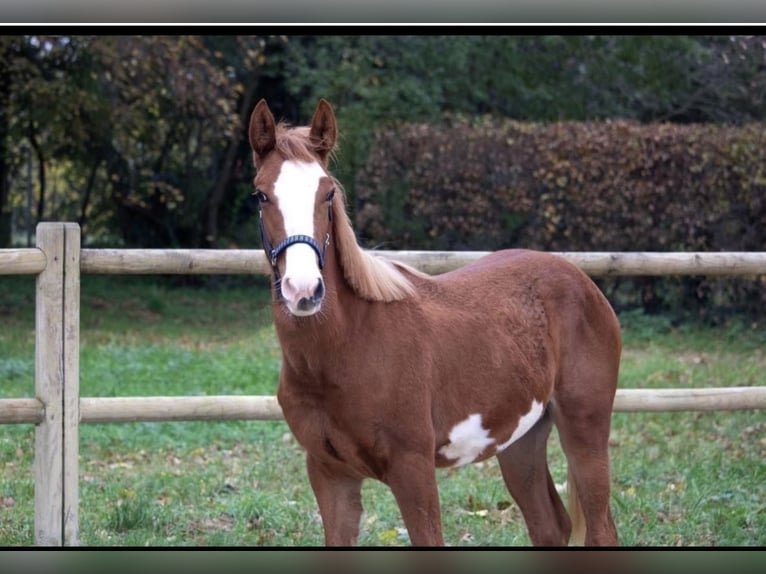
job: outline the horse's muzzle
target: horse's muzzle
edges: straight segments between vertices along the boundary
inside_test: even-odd
[[[314,314],[320,310],[325,294],[325,289],[323,281],[321,277],[317,278],[311,285],[305,284],[297,285],[290,281],[289,277],[285,277],[280,287],[282,299],[291,314],[298,316],[309,316]]]

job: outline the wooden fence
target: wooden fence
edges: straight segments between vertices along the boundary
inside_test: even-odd
[[[269,273],[268,264],[262,250],[171,250],[81,249],[79,225],[71,223],[42,223],[37,226],[36,248],[0,250],[0,274],[37,274],[35,324],[35,398],[0,398],[0,423],[33,423],[35,427],[35,542],[39,545],[77,545],[79,540],[79,494],[78,483],[79,423],[202,420],[279,420],[283,416],[274,396],[222,396],[89,398],[79,396],[80,273],[103,274],[248,274]],[[766,275],[766,252],[666,253],[558,253],[592,275]],[[766,409],[766,386],[695,389],[618,389],[614,411],[653,411]],[[486,254],[482,252],[376,252],[394,258],[432,274],[453,270]]]

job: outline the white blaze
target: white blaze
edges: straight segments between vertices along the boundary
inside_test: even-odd
[[[280,173],[274,184],[274,191],[284,223],[286,236],[303,235],[314,237],[314,217],[315,197],[321,178],[327,175],[319,163],[315,162],[310,163],[290,160],[282,164]],[[282,282],[282,290],[291,311],[295,314],[312,314],[299,312],[295,306],[301,297],[310,296],[316,287],[321,276],[316,253],[308,244],[298,243],[287,248],[285,252],[285,270]]]

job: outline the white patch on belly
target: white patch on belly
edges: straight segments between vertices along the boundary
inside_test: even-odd
[[[496,441],[489,436],[489,431],[482,426],[482,416],[478,414],[472,414],[465,420],[454,426],[449,434],[449,443],[439,449],[439,453],[450,459],[457,459],[453,466],[460,466],[471,462],[478,457],[485,448]]]
[[[489,430],[483,427],[481,414],[471,414],[463,421],[455,425],[449,433],[449,442],[439,449],[439,453],[446,458],[455,460],[452,466],[460,466],[472,462],[489,446],[496,442],[489,434]],[[497,446],[496,452],[500,452],[527,433],[541,417],[544,411],[544,404],[535,400],[526,414],[520,417],[516,427],[511,436],[507,441]]]
[[[527,433],[532,427],[541,417],[543,413],[544,407],[543,403],[535,400],[532,404],[529,412],[521,417],[516,428],[512,434],[509,440],[501,444],[497,448],[497,452],[500,452]]]

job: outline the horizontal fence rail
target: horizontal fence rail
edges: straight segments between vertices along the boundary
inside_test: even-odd
[[[283,415],[275,396],[230,396],[181,396],[90,398],[82,398],[80,404],[81,421],[87,423],[186,421],[237,420],[283,420]]]
[[[766,274],[766,252],[683,252],[673,253],[651,252],[552,252],[570,261],[592,276],[654,276],[677,275],[741,276]],[[375,251],[377,253],[413,266],[429,274],[443,273],[463,266],[489,253],[483,252]]]
[[[20,249],[0,249],[0,275],[30,274],[35,275],[39,274],[45,269],[47,260],[44,252],[38,248],[24,248]]]
[[[36,398],[17,398],[13,399],[0,399],[0,424],[29,423],[38,424],[42,422],[44,418],[44,405],[42,401]]]
[[[193,275],[206,274],[229,274],[233,275],[266,274],[270,271],[263,250],[253,250],[179,249],[175,250],[153,249],[83,249],[81,253],[80,268],[82,274],[187,274]]]
[[[282,413],[275,396],[79,397],[79,354],[80,274],[227,274],[234,275],[269,274],[270,267],[262,250],[81,249],[79,225],[68,223],[42,223],[38,225],[36,248],[0,249],[0,275],[36,274],[35,398],[0,398],[0,424],[30,423],[35,425],[35,542],[39,545],[75,545],[79,543],[78,439],[80,423],[248,420],[282,420]],[[557,252],[592,276],[663,276],[676,275],[749,276],[766,275],[766,252]],[[614,406],[615,412],[632,412],[766,410],[766,386],[681,389],[618,389]],[[431,275],[447,272],[471,263],[490,252],[398,251],[376,250],[371,253],[402,262]]]
[[[95,397],[79,398],[80,423],[113,423],[136,422],[188,421],[283,420],[282,412],[275,396],[229,395],[210,396]],[[695,388],[691,389],[617,389],[613,411],[618,412],[722,411],[766,410],[766,386],[758,387]],[[44,405],[39,399],[30,398],[26,399],[0,399],[0,424],[27,423],[40,423],[44,418]]]
[[[270,267],[262,250],[216,250],[194,249],[169,250],[157,249],[82,249],[80,258],[81,272],[87,274],[269,274]],[[676,275],[742,276],[766,274],[766,252],[683,252],[673,253],[651,252],[552,252],[576,264],[591,276],[653,276]],[[450,252],[446,251],[404,251],[374,250],[369,252],[407,264],[429,274],[444,273],[464,266],[488,254],[483,251]]]

